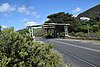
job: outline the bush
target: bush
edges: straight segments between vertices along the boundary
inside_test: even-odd
[[[54,51],[52,50],[52,46],[50,45],[42,44],[37,42],[33,42],[32,38],[27,34],[25,35],[20,34],[16,32],[14,32],[13,28],[9,28],[11,29],[5,29],[1,31],[0,36],[0,67],[64,67],[64,63],[60,55],[59,55]]]
[[[60,37],[64,37],[65,36],[65,32],[61,32],[60,35]]]
[[[77,37],[84,37],[85,35],[85,33],[83,32],[79,32],[74,35]]]
[[[46,34],[42,37],[49,38],[54,38],[54,36],[53,36],[49,33],[50,34]]]

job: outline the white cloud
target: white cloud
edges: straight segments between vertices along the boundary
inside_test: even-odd
[[[35,18],[40,18],[40,15],[37,15],[36,13]]]
[[[21,14],[33,16],[35,18],[39,18],[40,17],[34,7],[32,6],[21,5],[21,6],[12,5],[8,3],[4,3],[0,5],[0,13],[7,17],[10,15],[12,15],[13,12],[17,13],[21,13]]]
[[[16,10],[15,6],[8,5],[10,4],[8,3],[3,3],[0,7],[0,12],[4,13],[8,13]]]
[[[24,13],[28,15],[30,14],[30,12],[26,6],[24,5],[23,4],[20,8],[19,6],[17,11],[20,13]]]
[[[2,24],[2,29],[7,28],[7,26],[3,25]]]
[[[28,19],[24,18],[26,19],[21,20],[21,22],[28,22],[30,20]]]
[[[78,7],[72,12],[77,13],[75,12],[80,12],[82,9]]]
[[[36,22],[32,21],[25,23],[25,26],[28,26],[37,25]]]
[[[36,9],[32,6],[27,7],[31,10],[32,10]]]
[[[34,11],[30,13],[35,17],[38,18],[41,17],[36,13],[38,12]]]
[[[20,6],[22,7],[18,7],[17,11],[20,13],[26,14],[27,15],[31,15],[35,17],[35,18],[39,18],[40,16],[36,13],[38,12],[34,10],[35,8],[31,6],[28,7],[24,5]]]

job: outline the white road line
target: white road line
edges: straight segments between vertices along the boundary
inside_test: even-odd
[[[56,48],[59,50],[70,55],[71,56],[75,57],[75,58],[80,60],[81,61],[82,61],[94,67],[98,67],[96,65],[92,64],[92,63],[85,60],[79,57],[67,52],[63,50]]]
[[[80,40],[68,39],[59,39],[57,40],[62,40],[67,41],[65,40],[70,41],[74,41],[78,42],[87,43],[92,43],[96,45],[100,45],[100,41],[91,41],[93,40],[88,41],[84,40]],[[93,44],[91,44],[91,45],[92,45]]]
[[[53,40],[50,41],[52,41],[63,44],[70,46],[76,47],[79,48],[86,49],[91,51],[100,52],[100,50],[98,50],[86,47],[74,45],[72,44],[62,42]]]

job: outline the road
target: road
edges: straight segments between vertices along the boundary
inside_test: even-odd
[[[100,67],[100,42],[94,41],[85,41],[81,40],[67,39],[51,39],[37,38],[37,40],[42,41],[46,43],[52,43],[54,47],[54,49],[55,49],[63,55],[64,60],[67,65],[68,63],[70,67]]]

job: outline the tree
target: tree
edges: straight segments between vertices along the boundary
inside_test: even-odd
[[[22,29],[21,29],[16,32],[18,32],[23,35],[24,34],[29,33],[29,30],[26,28]]]
[[[1,31],[2,25],[1,27],[0,25],[0,33]]]
[[[0,36],[0,67],[64,67],[64,63],[62,59],[58,53],[53,50],[52,49],[52,45],[40,44],[42,43],[37,42],[33,42],[32,38],[27,34],[25,35],[23,35],[17,32],[15,32],[13,28],[7,29],[9,28],[2,30]]]
[[[77,22],[75,17],[71,16],[73,15],[68,13],[63,12],[59,12],[59,13],[49,15],[46,17],[50,20],[44,22],[47,23],[58,23],[63,24],[61,23],[70,24],[69,28],[69,32],[77,32],[78,30],[78,28],[79,22]],[[61,28],[57,27],[58,30],[61,30],[59,29],[63,30],[65,28]]]
[[[59,12],[59,13],[49,15],[46,17],[50,20],[46,21],[46,23],[50,22],[51,23],[69,23],[69,21],[74,20],[71,18],[73,18],[71,14],[63,12]]]

